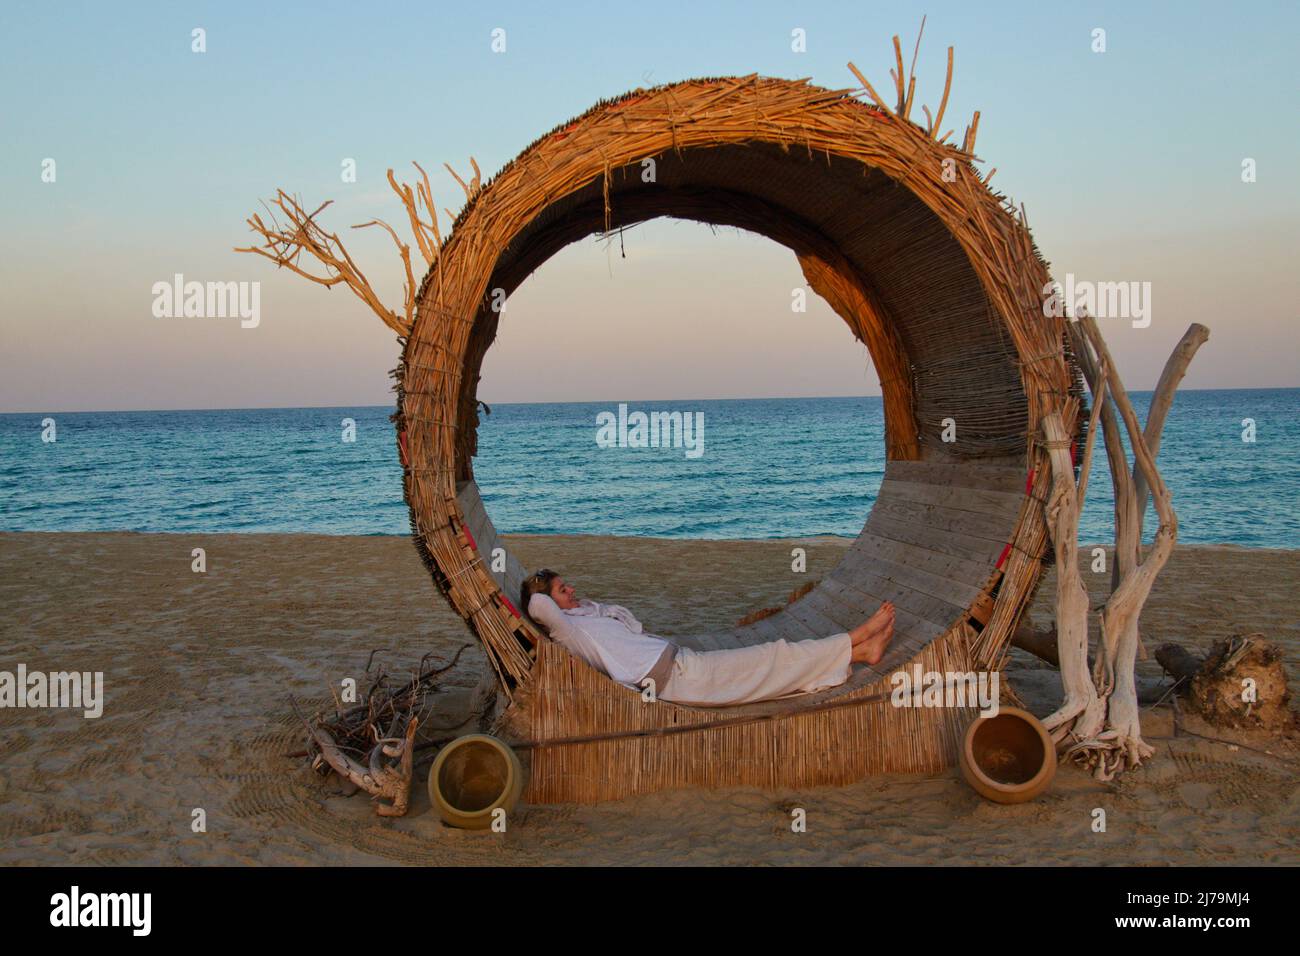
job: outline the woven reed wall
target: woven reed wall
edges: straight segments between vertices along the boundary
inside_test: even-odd
[[[960,462],[1019,456],[1029,477],[1020,517],[1006,528],[1007,554],[989,581],[987,623],[968,640],[972,667],[996,666],[1041,574],[1047,538],[1040,508],[1048,469],[1034,438],[1040,417],[1078,389],[1078,376],[1064,350],[1064,321],[1042,316],[1042,291],[1049,277],[1022,218],[980,178],[968,154],[843,91],[755,75],[687,81],[606,101],[536,141],[471,199],[420,288],[416,320],[398,370],[396,426],[404,444],[404,484],[415,540],[436,584],[482,641],[506,694],[516,702],[509,719],[537,722],[541,733],[610,731],[649,719],[685,719],[696,710],[659,704],[661,717],[647,717],[638,698],[594,671],[582,676],[577,662],[553,667],[556,649],[544,643],[536,663],[530,650],[533,633],[485,571],[456,504],[456,481],[472,478],[481,359],[498,331],[491,290],[511,291],[560,247],[591,233],[666,214],[752,229],[792,248],[811,283],[868,345],[886,396],[889,458]],[[846,716],[869,705],[749,731],[716,730],[729,749],[727,780],[830,782],[885,768],[931,769],[951,759],[951,736],[910,711],[886,717]],[[703,743],[681,741],[669,755],[651,757],[648,743],[599,744],[590,755],[545,755],[534,766],[539,794],[571,792],[569,761],[594,761],[658,786],[699,779]],[[818,734],[846,734],[857,742],[843,767],[815,772],[796,753],[772,742],[806,743]],[[945,417],[958,421],[959,441],[951,446],[938,438]],[[918,652],[926,662],[948,654],[943,638]],[[642,160],[656,159],[656,183],[641,180]],[[622,780],[605,785],[608,791],[635,792]]]
[[[699,726],[740,717],[776,715],[776,719],[687,733],[537,748],[531,751],[527,799],[532,803],[593,802],[678,787],[715,787],[749,785],[770,789],[846,784],[876,773],[933,773],[955,763],[963,732],[977,712],[969,708],[899,708],[887,700],[806,713],[782,712],[796,700],[804,708],[828,701],[869,697],[893,691],[885,680],[837,697],[828,693],[734,708],[689,708],[662,701],[647,704],[639,694],[616,684],[554,645],[546,644],[539,655],[536,676],[504,731],[541,740],[581,736],[601,727],[635,731],[666,727]],[[930,644],[916,659],[924,671],[965,671],[971,669],[962,629],[956,629]]]

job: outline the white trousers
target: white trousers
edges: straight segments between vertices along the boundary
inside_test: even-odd
[[[679,646],[669,679],[658,695],[662,699],[680,703],[710,706],[741,704],[810,692],[840,684],[850,676],[852,647],[850,635],[845,632],[825,638],[790,642],[783,640],[740,648],[701,652]]]

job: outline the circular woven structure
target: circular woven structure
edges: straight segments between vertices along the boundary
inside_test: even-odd
[[[1064,347],[1064,319],[1044,316],[1043,297],[1050,278],[1022,219],[979,176],[970,153],[852,92],[753,75],[684,81],[607,100],[533,143],[470,198],[419,291],[415,321],[399,368],[397,425],[414,538],[438,586],[479,637],[512,699],[537,675],[532,626],[514,608],[521,569],[510,557],[506,571],[492,571],[490,549],[500,546],[473,483],[478,384],[482,360],[496,333],[500,304],[530,273],[565,246],[589,235],[663,216],[741,227],[785,245],[796,254],[807,279],[867,346],[881,380],[886,415],[887,477],[861,535],[838,569],[781,614],[731,632],[673,638],[690,647],[728,647],[785,637],[825,636],[860,622],[883,598],[899,607],[898,636],[886,660],[835,691],[859,692],[941,639],[956,641],[969,664],[995,667],[1038,578],[1046,537],[1039,501],[1048,476],[1034,438],[1041,416],[1079,390],[1076,371]]]

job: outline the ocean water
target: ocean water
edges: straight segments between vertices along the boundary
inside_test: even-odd
[[[617,403],[497,405],[481,421],[476,475],[494,521],[505,532],[742,538],[858,534],[883,477],[884,435],[881,399],[868,397],[629,403],[629,410],[704,413],[703,454],[692,458],[682,447],[610,448],[597,445],[597,415],[617,411]],[[406,534],[408,523],[388,406],[378,407],[0,415],[0,531],[307,532],[334,534]],[[1166,427],[1159,460],[1175,499],[1182,541],[1300,549],[1300,389],[1181,391]],[[1084,543],[1112,540],[1109,477],[1101,454],[1096,459],[1081,531]],[[42,441],[43,419],[54,418],[57,441]],[[1242,441],[1243,418],[1255,422],[1255,442]],[[355,442],[343,441],[343,419],[356,421]],[[1143,419],[1150,393],[1133,393]]]

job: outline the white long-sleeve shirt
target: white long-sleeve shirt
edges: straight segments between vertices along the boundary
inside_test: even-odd
[[[664,662],[670,665],[675,648],[669,641],[643,632],[642,625],[626,608],[583,599],[577,609],[562,609],[546,594],[536,593],[529,599],[528,612],[533,619],[547,628],[549,636],[581,659],[621,683],[639,688],[642,680]]]

